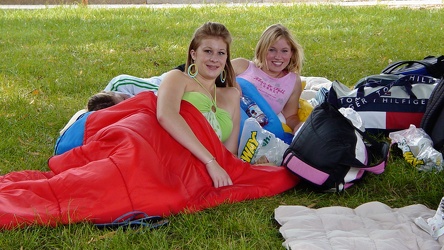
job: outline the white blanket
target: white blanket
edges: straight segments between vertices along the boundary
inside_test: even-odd
[[[281,226],[279,231],[285,239],[283,246],[288,249],[299,250],[308,249],[313,250],[320,249],[324,250],[329,249],[366,249],[392,249],[396,250],[409,249],[422,249],[427,250],[444,249],[444,236],[434,240],[432,236],[421,229],[414,223],[414,219],[420,217],[427,219],[435,215],[436,210],[432,210],[421,204],[412,205],[400,208],[392,208],[380,202],[368,202],[354,209],[337,206],[313,209],[302,206],[280,206],[275,209],[275,219]]]

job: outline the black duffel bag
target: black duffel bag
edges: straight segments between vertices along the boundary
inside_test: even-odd
[[[381,71],[382,74],[400,74],[405,75],[410,74],[414,74],[430,76],[437,78],[442,78],[444,75],[444,56],[442,55],[437,57],[433,56],[428,56],[421,60],[408,60],[395,62],[391,64]]]

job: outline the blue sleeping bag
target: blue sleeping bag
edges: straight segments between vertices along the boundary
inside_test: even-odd
[[[85,126],[87,118],[92,112],[86,112],[79,117],[57,140],[54,149],[54,155],[62,154],[67,151],[79,146],[83,145],[84,134]]]
[[[282,140],[287,144],[291,144],[292,138],[293,138],[293,134],[285,132],[282,126],[282,124],[278,117],[274,112],[271,107],[258,91],[254,85],[248,81],[242,78],[236,78],[236,79],[242,90],[242,94],[248,97],[255,102],[264,113],[268,119],[268,124],[263,127],[266,130],[274,134],[278,138]],[[242,132],[244,123],[248,116],[245,111],[241,109],[240,126],[240,132],[241,130],[240,137]]]

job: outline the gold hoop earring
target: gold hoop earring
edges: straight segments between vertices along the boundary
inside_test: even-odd
[[[196,65],[194,63],[192,64],[188,67],[187,73],[191,78],[195,78],[196,77],[198,73],[198,69]],[[192,72],[193,68],[194,66],[195,71],[194,73]]]
[[[227,74],[225,70],[225,69],[221,72],[220,77],[220,79],[222,83],[225,83]]]

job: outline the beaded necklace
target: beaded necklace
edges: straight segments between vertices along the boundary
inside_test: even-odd
[[[214,89],[214,98],[211,98],[212,96],[211,94],[196,77],[193,77],[193,78],[199,85],[201,87],[208,93],[210,98],[212,103],[211,110],[214,114],[216,111],[216,86]]]

